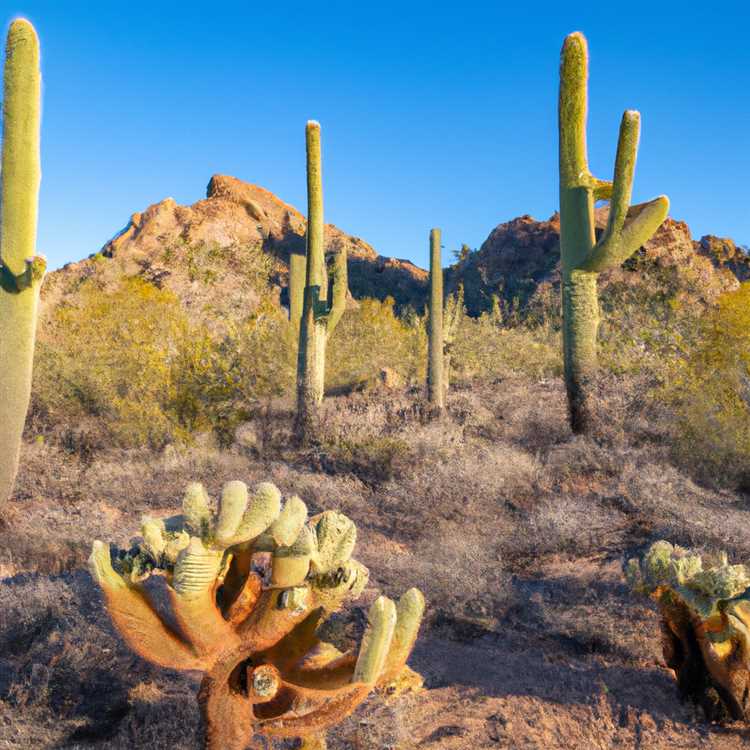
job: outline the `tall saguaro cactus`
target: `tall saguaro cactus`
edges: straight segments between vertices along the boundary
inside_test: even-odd
[[[330,304],[328,298],[328,278],[325,255],[320,134],[320,124],[314,121],[308,121],[306,129],[308,216],[306,238],[306,276],[299,336],[297,377],[297,410],[295,432],[299,443],[309,442],[314,435],[318,421],[318,411],[324,395],[325,360],[326,344],[342,315],[346,304],[347,282],[347,254],[344,246],[334,256],[332,290]]]
[[[621,121],[613,181],[599,180],[592,175],[588,165],[586,135],[588,61],[587,43],[583,34],[576,32],[566,37],[561,54],[559,103],[559,149],[562,283],[562,301],[564,324],[564,366],[572,430],[583,433],[590,427],[592,414],[591,383],[597,367],[597,337],[599,322],[597,279],[599,273],[619,266],[650,238],[667,216],[670,203],[665,195],[646,203],[630,207],[633,180],[640,130],[640,114],[634,110],[625,111]],[[598,241],[595,236],[594,209],[595,200],[610,200],[608,225]]]
[[[430,285],[428,331],[428,375],[427,379],[428,401],[439,411],[443,411],[445,402],[444,371],[443,297],[443,278],[441,258],[441,233],[439,229],[433,228],[430,233],[430,264],[429,269]]]
[[[40,174],[40,93],[41,85],[38,38],[32,25],[23,18],[11,23],[7,38],[4,77],[0,223],[0,506],[10,497],[18,466],[20,443],[30,396],[34,344],[40,288],[46,265],[44,259],[35,255]]]

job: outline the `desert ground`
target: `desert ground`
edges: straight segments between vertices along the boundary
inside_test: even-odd
[[[200,748],[199,713],[194,699],[199,676],[160,670],[130,653],[113,630],[85,564],[94,538],[125,544],[136,534],[139,516],[172,514],[187,483],[200,478],[213,493],[228,479],[272,480],[285,492],[297,492],[312,511],[336,507],[354,519],[360,532],[355,556],[369,567],[372,576],[363,597],[329,624],[334,642],[352,645],[363,629],[365,609],[379,591],[395,597],[415,584],[428,596],[428,612],[410,665],[425,677],[422,691],[393,696],[375,693],[358,712],[330,734],[332,748],[424,748],[741,748],[750,743],[750,731],[743,725],[708,725],[696,707],[682,701],[661,653],[659,619],[655,606],[630,591],[623,576],[623,563],[661,537],[686,546],[724,548],[733,560],[749,557],[747,497],[701,487],[673,466],[657,407],[642,400],[638,382],[610,379],[600,387],[607,421],[596,440],[572,435],[567,425],[564,389],[560,380],[511,379],[453,388],[443,420],[430,420],[419,389],[374,390],[326,399],[325,424],[348,450],[290,449],[291,403],[273,400],[241,441],[220,450],[210,442],[161,451],[90,450],[84,440],[58,448],[40,440],[24,445],[21,474],[0,539],[0,748]]]

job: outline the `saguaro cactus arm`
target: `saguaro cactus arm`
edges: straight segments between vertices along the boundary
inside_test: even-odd
[[[17,470],[20,445],[30,394],[39,291],[46,266],[44,259],[36,254],[37,209],[40,178],[40,156],[39,149],[41,76],[39,66],[39,45],[35,30],[27,20],[19,19],[12,23],[8,31],[4,69],[4,81],[0,213],[2,217],[0,224],[0,506],[11,494]]]
[[[0,288],[4,292],[11,294],[17,294],[28,289],[32,289],[42,281],[46,271],[46,259],[42,256],[34,256],[36,257],[26,259],[24,271],[18,275],[14,275],[10,268],[9,268],[0,257]]]
[[[640,114],[635,111],[625,111],[621,122],[608,222],[606,229],[592,250],[588,259],[580,265],[582,271],[600,272],[617,267],[648,241],[667,216],[669,208],[669,202],[666,196],[660,196],[647,203],[637,206],[633,216],[628,219],[640,130]]]
[[[330,338],[345,310],[346,306],[346,298],[348,290],[348,261],[346,248],[342,247],[333,255],[332,272],[332,293],[331,305],[327,315],[327,325],[326,327],[327,337]]]
[[[347,600],[359,596],[368,581],[367,569],[351,558],[356,538],[356,527],[344,514],[328,511],[308,520],[304,502],[293,496],[281,507],[277,488],[265,482],[251,496],[242,482],[231,482],[224,486],[220,506],[215,512],[203,486],[193,483],[186,492],[182,515],[162,521],[146,518],[141,529],[142,542],[128,552],[118,552],[114,558],[102,542],[95,542],[90,562],[93,576],[102,588],[114,623],[132,649],[158,664],[179,669],[199,669],[205,673],[198,696],[206,725],[208,750],[243,750],[257,734],[272,737],[301,737],[325,747],[323,732],[357,707],[375,686],[384,684],[404,669],[415,640],[424,609],[424,599],[415,588],[405,594],[398,605],[382,596],[371,607],[368,627],[357,656],[342,653],[317,637],[318,625]],[[165,622],[149,600],[143,580],[154,574],[166,579],[173,614],[180,627],[179,636]],[[242,591],[249,594],[235,613]],[[225,541],[238,539],[239,543],[228,547]]]
[[[607,228],[600,239],[581,257],[569,267],[588,272],[599,272],[618,266],[649,239],[668,214],[669,200],[663,195],[637,207],[632,218],[628,218],[640,132],[640,114],[633,110],[626,111],[621,119],[613,182],[608,182],[594,177],[589,170],[586,145],[588,51],[585,37],[577,31],[567,37],[564,44],[561,59],[559,108],[560,142],[560,191],[582,191],[590,194],[590,200],[609,199],[611,203]]]

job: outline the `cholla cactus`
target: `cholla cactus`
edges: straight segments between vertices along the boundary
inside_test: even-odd
[[[40,179],[40,152],[39,141],[41,106],[41,78],[39,66],[39,42],[33,26],[23,18],[11,23],[7,37],[4,76],[2,153],[1,177],[0,274],[0,507],[11,494],[17,470],[20,444],[30,397],[33,356],[40,288],[46,265],[45,260],[36,254],[38,195]]]
[[[424,609],[424,596],[415,588],[407,592],[397,604],[381,595],[370,608],[369,623],[358,655],[342,653],[316,636],[317,627],[347,600],[358,597],[368,581],[367,568],[351,558],[357,537],[354,523],[341,513],[328,511],[309,519],[305,503],[293,496],[282,505],[279,489],[267,482],[257,486],[251,498],[243,482],[230,482],[224,487],[217,511],[200,483],[187,487],[181,515],[163,520],[143,519],[140,542],[130,550],[112,553],[108,546],[96,540],[90,559],[90,571],[102,589],[111,618],[128,645],[145,658],[163,667],[205,672],[198,697],[206,728],[206,747],[210,750],[243,750],[257,737],[301,737],[308,747],[325,748],[325,730],[353,711],[374,688],[416,676],[405,665],[416,638]],[[158,575],[166,580],[171,610],[179,631],[161,616],[144,581]]]
[[[729,565],[726,554],[721,553],[714,558],[698,555],[664,541],[658,541],[652,545],[642,560],[630,559],[627,570],[628,580],[635,590],[650,596],[658,603],[662,617],[663,651],[668,666],[674,670],[682,693],[703,706],[709,720],[728,718],[748,721],[750,716],[750,576],[745,565]]]

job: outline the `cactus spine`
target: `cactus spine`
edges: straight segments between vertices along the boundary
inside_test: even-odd
[[[613,182],[596,179],[589,170],[586,143],[588,52],[586,38],[577,31],[566,38],[561,52],[559,103],[559,147],[562,283],[562,303],[564,323],[564,367],[572,430],[585,433],[591,426],[592,409],[590,388],[597,368],[597,335],[599,323],[597,280],[599,273],[617,267],[651,238],[668,213],[669,201],[664,195],[649,202],[630,207],[632,187],[640,129],[640,114],[636,111],[625,111],[621,121]],[[610,209],[607,227],[598,241],[595,236],[594,213],[595,200],[610,200]]]
[[[38,38],[32,25],[23,18],[11,23],[7,38],[4,77],[2,154],[2,185],[0,237],[0,506],[11,494],[18,466],[20,444],[30,396],[34,345],[40,288],[46,265],[44,259],[35,255],[40,174],[40,96],[41,82]]]
[[[444,377],[443,300],[443,277],[441,259],[441,233],[439,229],[435,228],[430,231],[430,264],[429,268],[430,286],[428,330],[428,400],[439,412],[444,409],[445,394]]]
[[[347,289],[347,258],[346,249],[342,247],[334,256],[332,294],[330,305],[328,298],[328,278],[325,258],[320,134],[320,124],[314,121],[308,121],[306,129],[308,216],[306,239],[306,274],[299,337],[297,377],[297,410],[295,431],[298,442],[307,443],[313,438],[317,427],[319,406],[322,402],[324,393],[325,359],[326,343],[336,326],[345,308]]]

